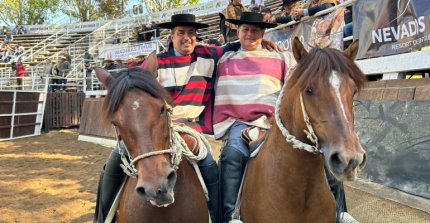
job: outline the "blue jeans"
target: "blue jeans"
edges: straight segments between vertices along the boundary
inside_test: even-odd
[[[215,162],[215,161],[211,153],[208,153],[206,157],[202,160],[198,162],[199,167],[208,166]],[[123,152],[128,156],[128,152],[125,145],[123,141],[121,139],[120,144],[121,147]],[[116,145],[113,150],[113,152],[117,154],[119,157],[119,149],[117,145]],[[140,153],[139,155],[141,155]]]
[[[352,36],[353,34],[353,24],[352,22],[347,24],[344,26],[344,37]]]
[[[247,158],[251,157],[250,156],[250,152],[248,146],[242,138],[240,137],[241,135],[242,130],[248,127],[250,127],[242,122],[236,121],[232,126],[229,131],[228,134],[226,141],[223,146],[223,148],[226,147],[231,147],[231,148],[240,152]]]

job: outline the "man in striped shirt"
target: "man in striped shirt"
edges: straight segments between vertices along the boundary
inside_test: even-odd
[[[227,44],[221,47],[216,46],[210,47],[196,44],[196,33],[197,29],[207,28],[208,25],[196,22],[195,16],[191,14],[176,14],[171,17],[171,22],[162,23],[157,26],[171,30],[171,43],[167,51],[157,55],[157,79],[162,86],[168,91],[173,100],[173,119],[186,125],[202,133],[213,134],[212,124],[212,120],[214,89],[213,88],[216,75],[217,63],[220,57],[226,52],[240,49],[240,42]],[[96,216],[97,222],[103,222],[107,214],[105,210],[109,208],[118,189],[122,180],[125,175],[119,165],[121,161],[117,148],[115,148],[107,161],[99,189],[102,193],[97,201],[98,213],[96,211]],[[210,152],[205,159],[198,164],[209,194],[209,199],[208,206],[213,223],[218,222],[218,183],[218,167]],[[266,42],[266,47],[270,49],[277,47],[273,42]],[[140,66],[145,67],[146,61]]]
[[[231,24],[239,25],[237,33],[241,44],[241,49],[236,52],[228,52],[219,60],[218,69],[218,77],[215,94],[214,118],[213,116],[215,138],[226,140],[222,149],[219,162],[220,170],[220,182],[222,222],[229,222],[236,203],[237,196],[246,163],[250,155],[248,146],[240,136],[243,129],[254,126],[266,129],[270,128],[269,118],[274,111],[274,106],[285,77],[289,68],[290,60],[286,54],[266,50],[261,47],[263,36],[266,28],[276,27],[276,24],[264,23],[262,14],[251,12],[243,12],[239,20],[228,20]]]

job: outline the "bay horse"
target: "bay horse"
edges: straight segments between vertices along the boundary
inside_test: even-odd
[[[358,49],[358,42],[354,42],[348,49],[343,52],[328,48],[323,49],[315,48],[308,53],[296,37],[293,42],[293,54],[298,64],[293,72],[288,78],[278,100],[275,113],[276,123],[269,131],[266,140],[257,156],[249,161],[243,185],[242,195],[239,199],[241,220],[246,223],[286,222],[291,223],[320,222],[336,222],[336,205],[334,197],[329,188],[324,167],[339,181],[356,179],[357,173],[365,164],[366,156],[354,129],[353,116],[353,98],[365,82],[365,77],[353,61]]]
[[[127,168],[133,177],[127,177],[120,198],[116,218],[116,222],[161,222],[165,223],[190,222],[200,222],[205,223],[209,222],[209,217],[206,198],[199,180],[191,164],[185,161],[174,163],[173,159],[177,159],[181,155],[174,152],[171,148],[171,117],[169,104],[171,100],[164,88],[158,83],[155,77],[157,66],[155,54],[153,54],[147,59],[150,61],[144,69],[136,67],[119,72],[115,77],[110,75],[107,71],[101,68],[95,68],[97,78],[106,86],[108,93],[103,104],[105,121],[113,124],[117,131],[118,141],[122,139],[132,160]]]

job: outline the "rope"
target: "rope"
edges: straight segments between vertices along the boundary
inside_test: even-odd
[[[321,152],[318,147],[318,139],[315,133],[309,120],[309,118],[304,107],[303,98],[302,99],[302,94],[300,92],[300,98],[303,116],[308,129],[309,130],[304,130],[305,134],[306,134],[308,139],[312,142],[316,144],[314,145],[310,145],[300,141],[294,136],[290,134],[283,124],[279,114],[280,112],[280,107],[284,93],[285,88],[287,83],[287,81],[285,81],[284,85],[281,90],[278,98],[277,99],[275,106],[275,117],[276,123],[282,134],[285,138],[287,142],[292,144],[293,148],[294,148],[307,151],[313,153],[321,153]]]

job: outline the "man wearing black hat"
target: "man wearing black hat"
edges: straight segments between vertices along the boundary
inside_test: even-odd
[[[219,60],[218,71],[218,80],[215,93],[214,118],[214,131],[215,139],[225,139],[218,164],[220,172],[221,222],[225,223],[230,221],[236,202],[238,192],[247,161],[251,155],[248,145],[241,137],[242,130],[251,127],[263,132],[271,127],[269,119],[274,111],[274,107],[277,96],[283,85],[283,81],[290,65],[290,54],[269,51],[261,47],[264,33],[266,28],[276,27],[276,24],[263,22],[263,15],[255,12],[243,12],[239,20],[235,19],[228,19],[227,21],[238,26],[237,35],[241,44],[241,49],[236,52],[228,52]]]
[[[300,9],[304,6],[303,5],[302,1],[298,0],[283,0],[283,10],[281,14],[282,15],[276,16],[275,21],[277,23],[282,23],[284,24],[290,22],[294,20],[296,20],[300,19],[295,17],[291,14],[294,9]]]
[[[169,93],[173,99],[173,119],[186,125],[200,132],[208,134],[212,134],[212,117],[214,86],[217,64],[220,57],[227,51],[236,50],[240,49],[240,43],[227,44],[222,47],[210,47],[196,44],[196,33],[197,29],[207,28],[208,25],[196,22],[195,16],[191,14],[176,14],[171,17],[171,22],[158,24],[159,27],[171,30],[171,44],[166,52],[158,54],[156,59],[158,63],[157,78],[159,82]],[[96,218],[97,222],[103,222],[112,203],[114,195],[115,195],[125,174],[122,172],[120,154],[119,156],[117,147],[111,154],[106,164],[102,179],[100,183],[99,190],[101,194],[97,202]],[[203,178],[209,193],[209,199],[208,206],[212,221],[214,223],[218,222],[218,166],[210,153],[206,158],[198,163]],[[272,42],[266,42],[266,48],[276,47]],[[148,59],[140,66],[145,67]]]

